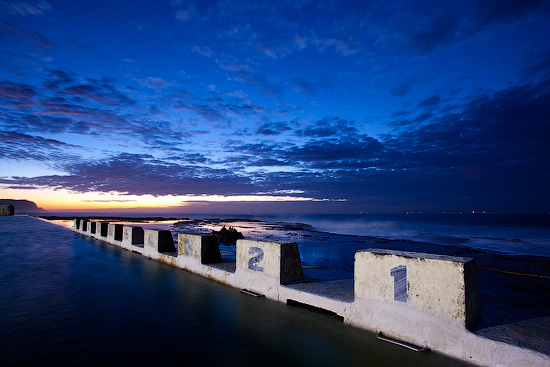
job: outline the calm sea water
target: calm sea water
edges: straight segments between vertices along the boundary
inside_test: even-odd
[[[465,214],[461,215],[425,214],[390,214],[384,215],[378,214],[348,215],[319,214],[315,215],[263,215],[250,217],[273,222],[297,222],[309,224],[317,230],[332,233],[348,235],[369,236],[391,239],[401,239],[445,245],[460,245],[496,253],[502,253],[520,255],[550,256],[550,215],[510,215],[488,214]]]
[[[452,245],[465,246],[491,253],[501,253],[515,255],[529,255],[550,257],[550,214],[527,215],[485,214],[297,214],[224,215],[213,214],[165,213],[154,216],[175,217],[188,217],[192,219],[207,218],[236,219],[236,218],[261,220],[270,223],[302,223],[312,226],[315,230],[335,234],[377,237],[387,239],[398,239],[442,245]],[[87,217],[90,213],[55,213],[61,215]],[[93,215],[124,216],[129,214],[106,212]],[[149,216],[152,214],[140,214],[132,213],[131,216]]]
[[[158,365],[245,366],[459,366],[466,365],[434,353],[417,353],[376,340],[373,334],[343,324],[332,318],[264,299],[249,297],[232,288],[97,241],[77,235],[68,229],[29,217],[0,217],[0,359],[2,366]]]

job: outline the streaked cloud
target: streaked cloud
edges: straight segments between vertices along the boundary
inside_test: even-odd
[[[14,15],[25,16],[42,16],[48,13],[54,11],[52,7],[48,2],[44,1],[33,2],[13,1],[2,1],[0,4],[0,9],[6,12]]]

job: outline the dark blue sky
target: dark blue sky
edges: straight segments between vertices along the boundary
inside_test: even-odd
[[[48,209],[117,207],[184,206],[183,211],[226,212],[446,212],[549,213],[550,205],[550,2],[533,0],[447,1],[105,1],[0,1],[0,197],[33,200]]]

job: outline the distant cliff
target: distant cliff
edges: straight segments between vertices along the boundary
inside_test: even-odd
[[[35,214],[33,213],[40,214],[47,213],[47,211],[37,206],[34,202],[27,200],[0,199],[0,205],[11,204],[15,207],[15,214]]]

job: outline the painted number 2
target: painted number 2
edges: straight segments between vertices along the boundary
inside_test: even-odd
[[[248,262],[248,268],[255,271],[263,272],[263,267],[259,266],[259,263],[263,260],[264,254],[263,250],[260,248],[256,247],[252,247],[248,250],[250,255],[256,255],[252,257],[251,257]]]
[[[394,300],[401,302],[407,302],[408,297],[407,290],[407,275],[406,266],[401,265],[391,269],[390,274],[394,279]]]

